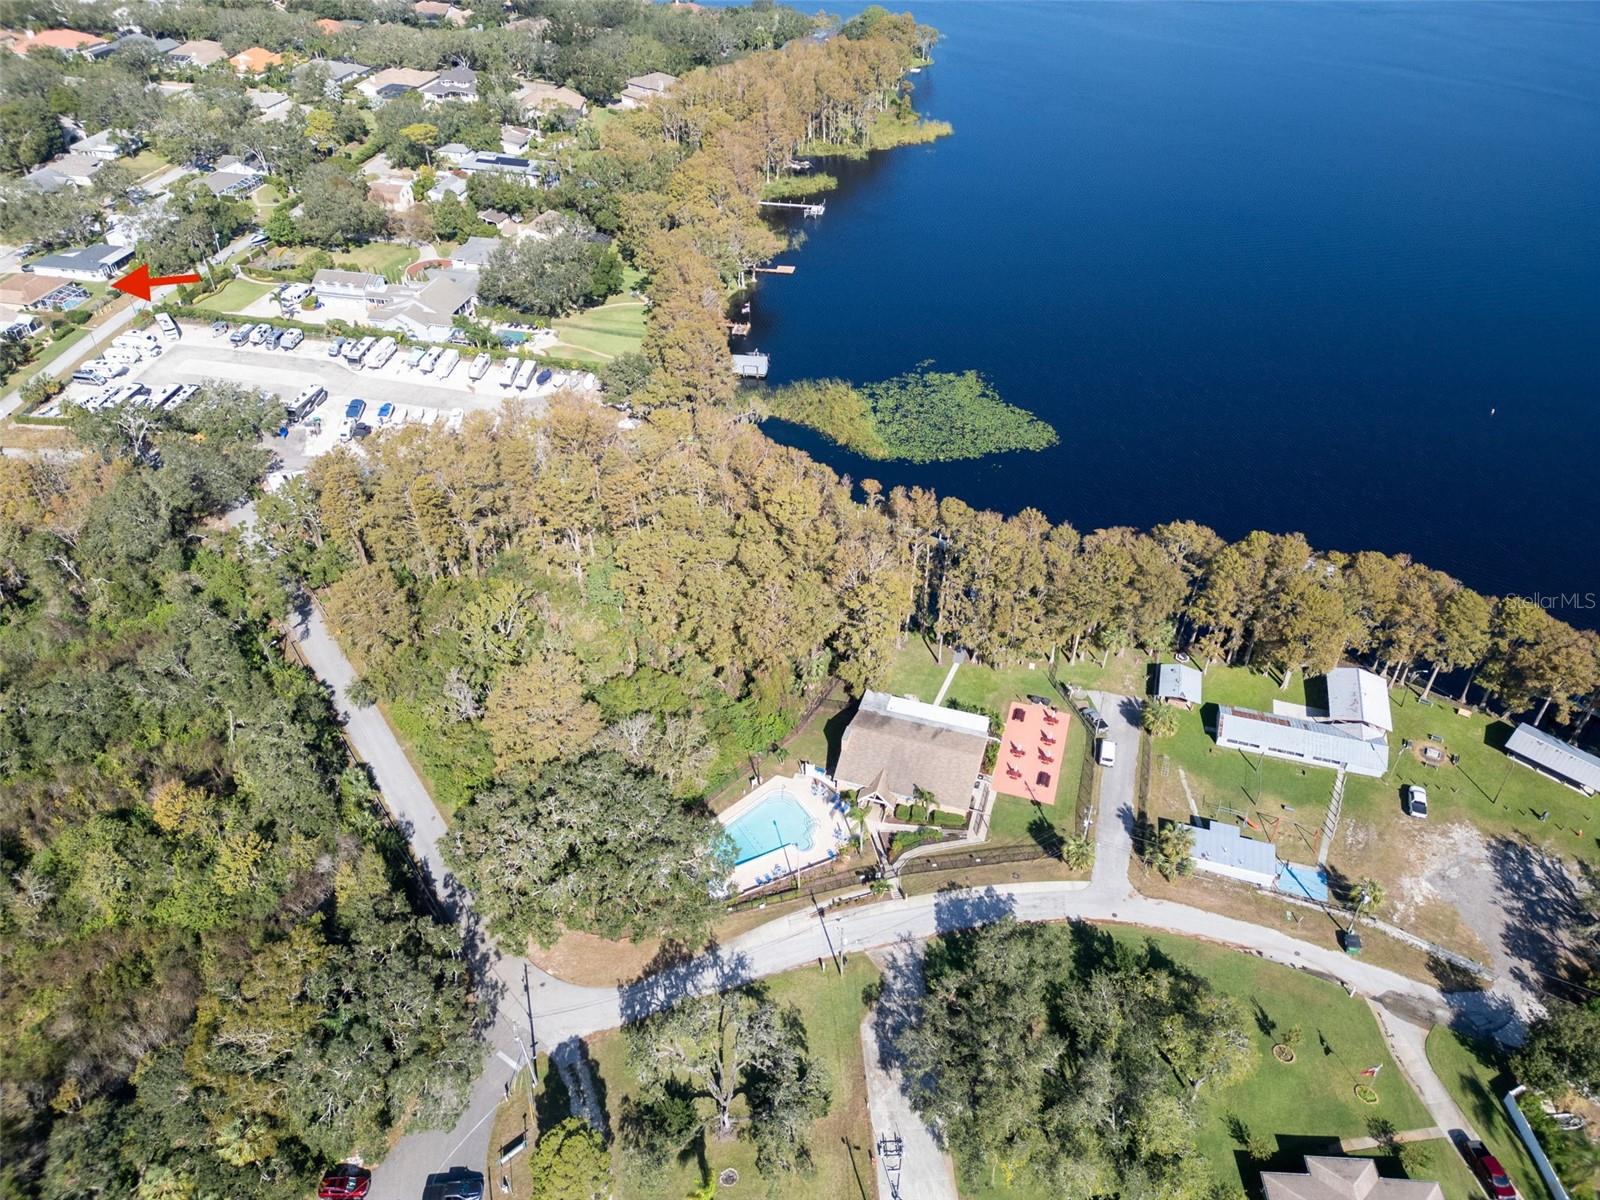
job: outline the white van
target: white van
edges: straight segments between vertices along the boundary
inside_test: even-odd
[[[1109,768],[1114,767],[1116,759],[1116,744],[1111,738],[1099,738],[1096,744],[1096,762],[1102,767]]]

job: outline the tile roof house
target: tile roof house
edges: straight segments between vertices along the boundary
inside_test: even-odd
[[[535,80],[523,84],[513,97],[524,116],[535,116],[542,113],[572,112],[582,116],[587,110],[588,104],[583,95],[573,89],[542,80]]]
[[[212,40],[200,39],[184,42],[168,53],[167,58],[173,64],[179,66],[207,67],[222,61],[228,57],[224,47]]]
[[[1444,1193],[1439,1183],[1433,1181],[1383,1178],[1378,1173],[1376,1164],[1372,1159],[1306,1156],[1306,1173],[1262,1172],[1260,1178],[1266,1200],[1444,1200]]]
[[[229,60],[235,70],[241,74],[259,74],[274,66],[282,65],[284,59],[282,55],[259,47],[251,47],[233,56]]]
[[[521,126],[506,124],[502,124],[500,128],[501,149],[508,155],[518,154],[526,148],[533,135],[533,131],[529,128]]]
[[[318,18],[315,23],[319,31],[328,36],[336,35],[344,31],[346,23],[342,21],[330,18]]]
[[[57,28],[26,34],[12,45],[13,52],[25,55],[37,49],[55,50],[65,54],[82,54],[87,57],[89,51],[107,44],[107,40],[95,35],[69,29]]]
[[[381,94],[392,88],[398,88],[400,92],[417,89],[437,77],[437,72],[425,71],[406,68],[389,68],[370,75],[356,83],[356,90],[374,102],[392,98],[392,94]]]
[[[37,260],[27,267],[33,274],[61,278],[100,281],[110,279],[119,269],[133,258],[133,249],[101,243],[59,252]]]
[[[22,308],[32,307],[62,286],[57,278],[31,273],[19,273],[0,280],[0,304]]]
[[[989,741],[988,718],[869,690],[842,736],[838,761],[833,773],[841,788],[858,788],[863,799],[876,798],[888,806],[912,799],[919,790],[931,795],[939,807],[961,812],[969,810],[979,782]]]

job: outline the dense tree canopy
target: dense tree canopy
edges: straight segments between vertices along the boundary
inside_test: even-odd
[[[1206,1171],[1198,1163],[1192,1097],[1202,1089],[1235,1083],[1254,1066],[1254,1048],[1240,1003],[1170,961],[1152,946],[1131,947],[1089,927],[1020,925],[1010,920],[969,932],[946,935],[930,945],[925,964],[926,995],[913,1002],[915,1024],[907,1039],[908,1079],[918,1109],[943,1130],[970,1176],[1027,1182],[1070,1199],[1115,1195],[1200,1197],[1211,1191]]]
[[[50,1197],[158,1195],[298,1196],[330,1157],[356,1151],[379,1154],[398,1125],[449,1119],[477,1068],[457,934],[411,911],[363,778],[348,770],[323,695],[306,674],[282,663],[265,620],[285,603],[281,584],[232,538],[200,533],[199,521],[246,495],[267,461],[255,443],[274,406],[240,391],[210,388],[171,414],[125,409],[82,417],[77,431],[90,449],[77,459],[0,459],[0,941],[6,985],[0,1007],[8,1047],[0,1097],[7,1193]]]

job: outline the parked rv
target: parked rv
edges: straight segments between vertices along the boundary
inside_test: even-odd
[[[481,380],[488,372],[492,365],[492,359],[490,355],[482,353],[475,358],[468,371],[469,379],[475,382]]]
[[[440,357],[436,369],[438,378],[442,380],[448,377],[460,361],[460,352],[453,348],[444,351]]]
[[[397,344],[392,337],[384,337],[374,348],[365,365],[371,369],[378,369],[384,366],[393,356],[397,349]]]

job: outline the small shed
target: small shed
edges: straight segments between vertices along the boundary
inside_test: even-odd
[[[1203,678],[1201,672],[1193,666],[1179,663],[1165,663],[1158,668],[1156,699],[1187,709],[1197,708],[1202,704]]]
[[[1192,819],[1190,827],[1193,839],[1192,857],[1196,869],[1224,876],[1267,889],[1275,887],[1277,872],[1277,860],[1273,844],[1245,838],[1236,825],[1197,817]]]

